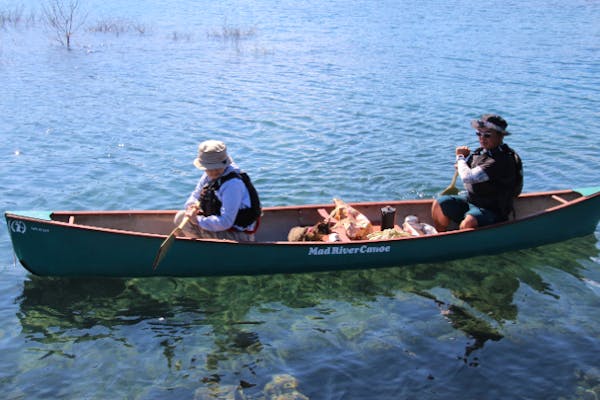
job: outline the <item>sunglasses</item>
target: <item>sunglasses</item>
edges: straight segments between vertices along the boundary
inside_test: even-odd
[[[476,131],[476,135],[479,137],[489,138],[493,135],[491,133],[485,132]]]

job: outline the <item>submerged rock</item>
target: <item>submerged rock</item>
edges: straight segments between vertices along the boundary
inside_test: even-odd
[[[194,394],[194,400],[212,400],[216,399],[229,400],[237,400],[240,398],[238,394],[238,387],[231,385],[210,385],[208,386],[204,386],[197,389]]]
[[[281,374],[279,375],[275,375],[270,382],[265,385],[264,392],[267,399],[272,400],[308,400],[308,397],[298,391],[298,387],[299,383],[297,379],[290,375],[286,374]]]

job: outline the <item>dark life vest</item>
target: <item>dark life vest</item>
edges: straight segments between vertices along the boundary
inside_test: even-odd
[[[523,185],[523,169],[522,162],[517,153],[506,144],[502,144],[499,149],[494,151],[494,156],[489,156],[482,147],[473,152],[472,156],[468,163],[471,168],[488,163],[491,157],[495,160],[495,170],[487,172],[491,180],[484,182],[470,185],[469,196],[469,201],[479,207],[486,208],[497,213],[501,220],[507,219],[510,212],[513,211],[513,201],[521,192]]]
[[[262,213],[261,205],[258,194],[249,177],[245,172],[230,172],[230,173],[204,185],[201,191],[200,198],[200,205],[203,215],[207,216],[214,215],[221,215],[222,202],[218,198],[216,193],[224,182],[234,178],[241,179],[247,188],[251,202],[251,207],[239,209],[234,224],[235,226],[246,227],[250,225],[258,219]]]
[[[521,193],[523,188],[524,181],[523,168],[522,160],[520,157],[512,148],[508,147],[509,153],[513,156],[516,166],[516,174],[515,181],[516,181],[514,193],[514,197],[518,197]]]

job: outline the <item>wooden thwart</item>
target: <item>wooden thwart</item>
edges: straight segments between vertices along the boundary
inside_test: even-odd
[[[570,201],[566,200],[563,198],[556,195],[552,195],[551,198],[563,204],[565,204],[569,202]]]

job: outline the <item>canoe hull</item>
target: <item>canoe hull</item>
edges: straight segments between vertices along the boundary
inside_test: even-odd
[[[7,213],[6,218],[15,253],[21,264],[33,274],[45,276],[93,276],[126,277],[174,276],[179,277],[292,273],[386,267],[428,262],[446,261],[527,248],[561,241],[594,233],[600,218],[600,194],[596,193],[563,205],[514,221],[474,230],[449,232],[436,235],[389,240],[336,243],[306,242],[274,242],[240,243],[225,241],[177,238],[156,271],[152,269],[153,261],[165,235],[83,227],[30,216]]]

